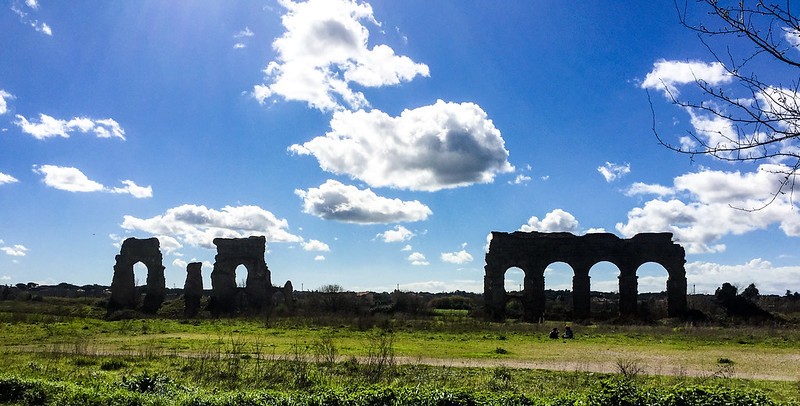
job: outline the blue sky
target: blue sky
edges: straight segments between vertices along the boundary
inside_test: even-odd
[[[484,258],[489,231],[568,231],[578,234],[605,230],[627,238],[639,232],[671,231],[687,250],[689,287],[707,293],[726,281],[744,286],[754,281],[764,293],[800,289],[800,217],[795,202],[783,196],[765,210],[749,213],[731,207],[751,207],[767,198],[777,182],[767,162],[734,165],[709,158],[680,156],[659,145],[651,129],[654,118],[661,135],[678,144],[689,130],[709,138],[729,130],[726,124],[670,105],[664,89],[689,95],[695,90],[689,76],[725,86],[728,80],[696,36],[680,25],[672,2],[517,2],[455,1],[211,1],[63,2],[11,0],[0,11],[0,283],[110,283],[119,243],[127,237],[160,237],[168,286],[183,286],[186,262],[202,261],[207,287],[214,258],[213,237],[267,236],[267,261],[275,285],[291,280],[296,288],[312,289],[331,283],[351,290],[482,291]],[[640,291],[663,291],[667,272],[648,264],[640,271]],[[617,268],[601,263],[591,270],[593,290],[615,290]],[[568,267],[556,264],[547,273],[547,288],[570,288]],[[764,78],[778,82],[788,73],[763,67]],[[516,289],[523,275],[510,269],[506,287]],[[137,279],[144,282],[145,271],[137,266]]]

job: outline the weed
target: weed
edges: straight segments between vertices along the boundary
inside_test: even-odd
[[[509,351],[501,347],[497,347],[493,352],[496,354],[501,354],[501,355],[510,353],[509,352]]]
[[[639,375],[645,372],[645,368],[642,365],[640,360],[632,358],[624,357],[626,358],[618,358],[615,363],[617,370],[617,372],[627,379],[634,379]]]

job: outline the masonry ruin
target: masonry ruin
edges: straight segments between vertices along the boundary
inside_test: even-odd
[[[215,315],[244,311],[259,311],[267,309],[277,302],[285,303],[291,309],[293,300],[293,290],[291,282],[287,281],[283,288],[271,285],[271,276],[264,257],[266,250],[266,238],[262,236],[252,236],[247,238],[217,238],[212,241],[218,249],[211,277],[212,286],[209,310]],[[165,280],[158,238],[138,239],[129,237],[123,243],[115,264],[109,304],[109,312],[121,309],[137,309],[137,296],[133,269],[134,263],[141,262],[148,268],[146,292],[144,302],[140,309],[145,312],[154,313],[159,309],[165,297]],[[184,313],[185,317],[195,317],[201,309],[201,299],[204,293],[202,275],[202,263],[194,262],[187,265],[184,295],[185,304]],[[247,277],[243,287],[236,286],[236,268],[241,265],[247,270]]]
[[[577,321],[590,318],[590,279],[589,272],[593,265],[603,261],[612,262],[619,270],[619,311],[621,316],[635,316],[637,312],[638,278],[637,271],[640,266],[649,262],[660,264],[668,273],[667,287],[668,315],[673,318],[684,314],[687,307],[687,286],[685,268],[685,251],[681,246],[673,242],[671,233],[641,233],[629,239],[622,239],[610,233],[600,233],[578,236],[568,233],[516,232],[492,232],[492,238],[486,258],[484,285],[485,304],[490,317],[494,320],[501,321],[505,319],[505,309],[509,298],[504,285],[505,273],[509,268],[516,267],[524,271],[524,279],[522,296],[523,320],[533,322],[543,320],[545,309],[545,283],[544,272],[549,265],[555,262],[565,262],[573,269],[573,316]]]
[[[108,307],[110,311],[121,309],[136,309],[138,305],[138,297],[135,284],[134,265],[139,262],[143,263],[147,269],[147,275],[144,301],[141,307],[142,312],[154,313],[160,308],[165,296],[165,278],[159,242],[157,238],[140,239],[134,238],[127,238],[121,245],[120,254],[115,257],[114,273],[111,288],[111,296]]]

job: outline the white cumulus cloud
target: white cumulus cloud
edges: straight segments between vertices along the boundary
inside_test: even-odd
[[[398,242],[404,242],[409,240],[416,235],[411,231],[401,225],[397,225],[394,229],[387,230],[382,233],[380,233],[375,237],[380,238],[387,243]]]
[[[677,96],[679,92],[677,86],[690,83],[694,83],[701,81],[712,85],[716,85],[730,82],[733,78],[726,70],[723,64],[719,62],[706,63],[699,61],[693,61],[687,62],[662,59],[654,63],[653,68],[646,76],[644,80],[640,85],[642,89],[655,89],[663,91],[666,96],[672,95]]]
[[[291,145],[290,151],[303,155],[314,155],[323,170],[338,174],[345,174],[365,182],[374,187],[391,187],[411,190],[434,191],[481,183],[492,183],[496,174],[512,172],[514,168],[507,160],[509,154],[505,147],[501,133],[478,105],[471,103],[449,103],[439,100],[433,105],[403,111],[399,117],[392,117],[378,110],[353,112],[347,111],[336,112],[331,121],[331,131],[301,145]]]
[[[694,287],[698,293],[712,293],[726,281],[743,288],[754,282],[762,294],[783,294],[788,289],[800,283],[800,266],[775,266],[769,261],[757,258],[742,264],[726,265],[708,262],[690,262],[686,264],[687,282],[690,288]]]
[[[606,162],[605,165],[598,167],[597,169],[601,174],[607,182],[611,182],[626,175],[631,171],[629,163],[621,164]]]
[[[532,216],[528,221],[528,222],[520,227],[519,231],[528,232],[536,231],[541,232],[570,232],[575,233],[578,229],[578,222],[572,214],[561,209],[555,209],[545,215],[544,219],[540,220],[537,216]]]
[[[254,86],[253,95],[262,103],[274,96],[279,96],[287,100],[303,101],[313,108],[326,111],[343,109],[345,105],[354,109],[368,106],[368,102],[362,93],[353,89],[352,84],[367,87],[377,87],[398,84],[418,76],[429,76],[429,69],[425,64],[417,63],[405,56],[396,55],[393,49],[383,44],[368,48],[369,30],[361,22],[366,22],[378,26],[370,5],[352,0],[311,0],[303,2],[280,0],[279,3],[287,10],[281,20],[286,32],[272,44],[279,57],[269,63],[264,71],[266,78],[265,83]]]
[[[318,251],[329,252],[330,250],[329,246],[325,243],[318,240],[311,239],[310,241],[301,243],[303,250],[308,251]]]
[[[418,252],[414,252],[408,256],[407,259],[412,265],[417,266],[425,266],[429,265],[429,263],[424,255],[424,254]]]
[[[43,181],[46,185],[56,189],[71,192],[102,192],[120,194],[129,194],[136,198],[148,198],[152,197],[152,189],[150,186],[144,187],[139,186],[130,180],[124,180],[120,182],[126,186],[122,187],[109,188],[99,183],[88,178],[83,172],[76,168],[72,167],[65,167],[50,165],[34,165],[33,171],[44,176]]]
[[[125,140],[125,132],[115,120],[109,118],[105,119],[92,119],[84,117],[76,117],[70,120],[63,120],[54,118],[45,114],[40,114],[38,123],[30,121],[21,115],[16,115],[15,125],[19,126],[22,131],[40,140],[55,137],[69,138],[71,133],[78,131],[82,133],[92,132],[99,138],[117,138]]]
[[[445,253],[441,253],[441,261],[456,264],[462,264],[470,262],[474,259],[471,254],[470,254],[463,249],[456,252]]]
[[[418,201],[403,201],[399,199],[391,199],[379,196],[369,189],[362,190],[354,186],[346,185],[334,180],[328,180],[317,188],[310,188],[306,190],[296,190],[295,192],[303,201],[303,212],[328,220],[334,220],[352,223],[386,223],[418,221],[427,219],[432,213],[428,207]]]
[[[790,197],[781,195],[769,205],[759,210],[751,211],[740,210],[762,207],[782,177],[789,168],[781,165],[763,164],[756,171],[747,173],[704,170],[675,177],[671,188],[661,186],[650,188],[662,196],[672,196],[668,200],[659,198],[645,202],[642,207],[637,207],[629,211],[627,223],[618,223],[615,228],[628,238],[640,232],[672,232],[677,240],[691,253],[720,252],[725,250],[725,245],[718,242],[725,235],[739,235],[776,225],[788,236],[800,236],[800,213]],[[637,187],[641,192],[648,189],[647,185]]]
[[[277,218],[274,214],[257,206],[226,206],[219,210],[210,209],[204,206],[187,204],[168,209],[164,214],[144,219],[128,215],[124,215],[121,227],[127,230],[144,232],[153,235],[169,236],[176,239],[184,244],[214,249],[213,238],[243,238],[262,235],[270,242],[303,242],[302,238],[293,234],[288,231],[288,224],[286,220]]]

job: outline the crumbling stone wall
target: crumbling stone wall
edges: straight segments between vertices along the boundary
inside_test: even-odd
[[[212,290],[210,309],[214,314],[227,313],[239,310],[238,299],[238,291],[235,272],[237,266],[244,265],[248,272],[244,290],[247,306],[252,310],[260,310],[270,305],[271,291],[271,276],[264,258],[266,247],[266,240],[264,236],[252,236],[247,238],[217,238],[212,241],[217,247],[217,253],[213,270],[211,274]]]
[[[166,291],[164,269],[158,238],[139,239],[135,238],[128,238],[122,244],[119,255],[115,257],[114,273],[111,288],[111,296],[108,307],[110,311],[121,309],[135,309],[137,305],[137,299],[133,266],[138,262],[142,262],[147,268],[146,293],[141,310],[148,313],[155,313],[160,307],[164,300]]]
[[[504,319],[507,296],[504,285],[505,272],[513,266],[523,270],[525,275],[522,295],[523,317],[526,321],[538,321],[543,317],[545,306],[545,287],[544,272],[547,266],[555,262],[566,262],[573,270],[573,310],[575,319],[587,319],[590,314],[590,283],[589,270],[596,262],[607,261],[614,264],[620,269],[619,284],[620,299],[619,306],[621,315],[635,315],[637,310],[638,278],[635,271],[644,263],[654,262],[663,266],[670,275],[667,282],[668,314],[672,317],[682,315],[686,310],[686,300],[685,251],[679,244],[672,243],[672,233],[641,233],[629,239],[621,239],[613,234],[601,233],[576,236],[570,233],[559,233],[521,232],[492,232],[492,240],[486,258],[484,285],[484,296],[487,309],[492,318],[499,321]]]
[[[193,262],[188,264],[187,265],[187,274],[184,286],[184,300],[185,302],[184,317],[194,317],[198,314],[203,293],[203,283],[201,270],[202,266],[202,262]]]

